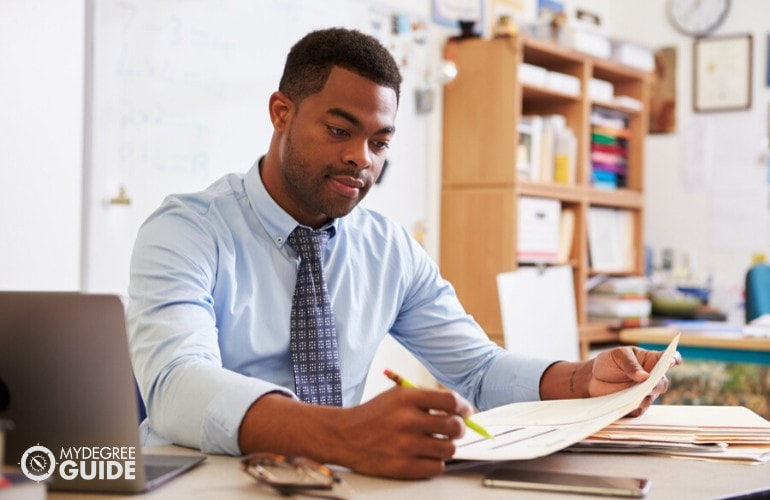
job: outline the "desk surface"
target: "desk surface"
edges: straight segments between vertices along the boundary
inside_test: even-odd
[[[679,342],[679,346],[698,347],[758,352],[770,352],[770,338],[764,337],[749,337],[736,332],[682,332]],[[620,340],[625,343],[638,344],[652,344],[667,345],[677,332],[676,328],[668,327],[650,327],[646,328],[635,328],[620,330]]]
[[[770,490],[770,463],[759,465],[729,464],[631,454],[624,455],[562,452],[535,460],[505,463],[510,467],[579,473],[642,477],[650,479],[652,483],[647,499],[689,499],[722,498],[755,491]],[[560,498],[573,500],[592,497],[584,495],[538,493],[516,490],[490,488],[482,486],[481,479],[487,471],[504,464],[498,463],[468,463],[451,467],[440,477],[422,481],[403,481],[374,478],[347,472],[341,474],[355,492],[351,498],[379,499],[401,499],[424,498],[437,499],[476,498]],[[210,456],[202,465],[149,493],[132,498],[188,499],[193,498],[230,499],[281,498],[270,490],[258,486],[254,480],[240,470],[238,457]],[[185,449],[169,446],[149,449],[149,453],[188,453]],[[64,493],[51,493],[49,499],[82,499],[83,495]],[[124,500],[133,497],[88,495],[88,499],[114,498]]]

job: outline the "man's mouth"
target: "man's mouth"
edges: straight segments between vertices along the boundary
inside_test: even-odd
[[[332,187],[337,192],[343,196],[351,198],[355,198],[359,197],[361,190],[365,187],[365,183],[363,180],[346,176],[337,176],[335,177],[330,177]]]

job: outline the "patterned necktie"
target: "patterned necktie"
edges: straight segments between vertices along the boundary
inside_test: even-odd
[[[308,228],[297,226],[288,238],[288,242],[300,257],[291,311],[290,342],[291,359],[293,366],[297,395],[302,400],[310,403],[331,406],[342,406],[340,367],[335,324],[332,312],[327,285],[324,280],[321,259],[322,252],[329,238],[328,231],[314,231]]]

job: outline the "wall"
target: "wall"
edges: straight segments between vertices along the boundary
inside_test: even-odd
[[[85,33],[83,0],[4,0],[0,6],[0,110],[0,252],[0,289],[51,289],[74,290],[79,288],[81,235],[81,181],[83,113],[83,50]]]
[[[84,157],[84,79],[86,59],[86,0],[4,0],[0,5],[0,66],[4,69],[0,82],[0,183],[0,289],[55,290],[91,290],[85,280],[88,234],[84,206]],[[407,72],[403,89],[402,111],[399,115],[399,136],[392,149],[393,163],[382,184],[373,191],[365,204],[389,215],[410,229],[416,221],[430,218],[425,195],[427,165],[438,166],[438,158],[430,156],[437,150],[423,146],[436,138],[435,125],[440,115],[440,104],[433,113],[414,118],[414,86],[424,85],[424,75]],[[383,367],[392,367],[421,383],[430,383],[425,370],[398,345],[388,339],[377,356],[366,397],[392,385],[381,373]],[[385,2],[374,0],[369,4],[387,5],[389,9],[400,9],[429,18],[430,1],[392,0]],[[90,252],[108,260],[112,254],[103,247]],[[434,43],[430,49],[432,58],[439,45]]]
[[[765,82],[768,56],[767,40],[770,5],[766,0],[733,0],[729,16],[713,35],[753,34],[753,93],[751,110],[737,112],[697,113],[692,112],[692,39],[679,33],[668,23],[665,12],[666,0],[622,1],[610,2],[608,31],[610,35],[638,42],[653,48],[672,46],[677,47],[677,132],[669,135],[650,135],[647,140],[645,165],[646,209],[645,239],[659,259],[662,248],[674,248],[680,265],[685,254],[689,255],[697,280],[713,274],[714,288],[713,303],[730,313],[732,320],[742,320],[741,297],[744,277],[753,253],[769,251],[767,164],[759,161],[768,132],[768,107],[770,92]]]
[[[0,67],[4,68],[0,85],[0,198],[0,289],[80,289],[83,114],[83,93],[85,18],[85,0],[4,0],[0,5]],[[665,0],[566,0],[568,12],[580,6],[600,14],[609,34],[655,47],[675,45],[679,48],[678,87],[678,134],[648,137],[646,147],[646,240],[657,252],[666,247],[688,252],[701,272],[713,272],[720,301],[729,306],[735,302],[752,251],[768,249],[768,224],[757,225],[753,248],[730,249],[715,239],[711,220],[715,196],[723,182],[715,183],[712,171],[700,187],[692,189],[681,180],[685,174],[685,131],[699,125],[728,120],[757,137],[765,134],[769,94],[762,78],[766,71],[766,39],[770,5],[764,0],[743,0],[732,2],[732,12],[718,34],[752,32],[754,36],[754,104],[752,112],[695,116],[690,107],[692,41],[672,29],[665,20]],[[426,210],[426,249],[437,258],[440,174],[441,88],[437,87],[435,112],[427,116],[428,137],[424,160],[428,168]],[[437,65],[443,48],[438,35],[431,56]],[[385,359],[394,368],[400,367],[400,353]],[[754,168],[751,150],[743,169]],[[387,208],[388,200],[376,197],[371,200]],[[429,0],[422,1],[418,7],[428,13]]]

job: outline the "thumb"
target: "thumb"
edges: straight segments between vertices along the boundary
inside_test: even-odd
[[[630,379],[636,382],[642,382],[648,379],[650,375],[642,366],[639,361],[634,350],[622,351],[626,353],[625,355],[619,364],[621,369],[626,375]]]

